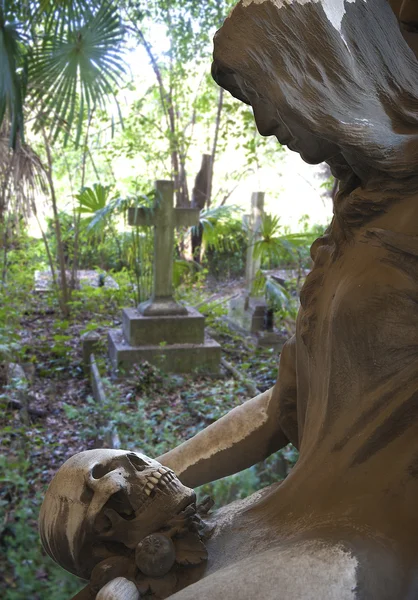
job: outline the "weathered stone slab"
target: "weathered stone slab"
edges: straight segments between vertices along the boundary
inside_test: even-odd
[[[267,305],[264,298],[251,298],[247,293],[230,300],[228,314],[228,319],[231,323],[233,325],[247,333],[249,332],[254,334],[265,329],[265,317],[267,309]]]
[[[142,314],[149,316],[187,314],[186,308],[174,300],[172,280],[173,274],[173,262],[174,232],[177,227],[198,225],[200,209],[188,208],[174,208],[174,183],[170,181],[160,181],[155,182],[156,198],[152,211],[143,207],[128,208],[128,223],[133,226],[154,226],[154,278],[152,299],[139,305],[139,309]]]
[[[85,286],[98,287],[102,287],[114,289],[119,289],[119,285],[117,283],[110,275],[106,274],[104,276],[100,273],[94,270],[79,270],[77,273],[77,277],[78,287]],[[52,291],[53,280],[51,270],[43,270],[45,271],[36,270],[34,276],[35,283],[34,290],[36,292],[48,292]],[[71,272],[67,271],[67,278],[69,282],[71,279]]]
[[[199,209],[174,209],[174,184],[170,181],[156,181],[156,200],[152,210],[144,208],[131,209],[128,216],[130,225],[154,226],[154,276],[152,297],[146,302],[142,303],[135,309],[124,309],[122,316],[122,330],[113,330],[108,333],[109,353],[114,370],[128,370],[132,365],[147,361],[167,372],[186,373],[197,371],[216,374],[219,370],[221,351],[219,344],[204,335],[204,317],[196,310],[178,303],[173,296],[172,276],[174,240],[174,231],[176,227],[199,223]]]
[[[112,330],[108,332],[109,350],[109,355],[114,369],[121,369],[128,370],[135,364],[147,361],[166,372],[183,373],[191,373],[196,371],[209,374],[218,374],[221,355],[221,348],[219,344],[207,336],[202,344],[191,344],[151,345],[131,346],[127,341],[120,330]]]
[[[87,373],[90,367],[91,355],[97,351],[100,341],[101,337],[99,333],[95,331],[91,331],[84,333],[81,337],[82,346],[83,364],[85,370]]]
[[[204,317],[196,310],[187,306],[187,312],[185,315],[147,316],[140,313],[137,309],[129,308],[123,310],[122,317],[122,327],[124,336],[132,346],[147,345],[157,345],[163,342],[169,344],[200,344],[204,342]]]
[[[264,213],[264,206],[265,192],[256,192],[252,194],[251,201],[251,215],[246,215],[245,221],[249,230],[249,234],[246,261],[246,270],[245,274],[247,291],[251,294],[255,279],[260,268],[261,264],[261,259],[259,256],[255,259],[255,245],[261,238],[260,230]]]

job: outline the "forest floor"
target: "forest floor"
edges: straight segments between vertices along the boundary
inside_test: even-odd
[[[185,298],[206,314],[209,333],[221,344],[223,356],[242,376],[238,379],[223,367],[217,377],[167,375],[147,363],[139,366],[130,374],[116,381],[111,377],[107,355],[106,330],[121,326],[120,304],[115,290],[91,289],[78,294],[73,302],[71,318],[63,319],[49,294],[31,294],[27,298],[17,337],[24,356],[21,370],[12,372],[15,378],[7,383],[6,373],[0,373],[0,449],[0,597],[8,600],[52,598],[58,600],[70,598],[79,584],[75,577],[67,576],[42,554],[37,538],[36,521],[41,500],[48,483],[61,464],[73,454],[85,449],[109,446],[109,432],[117,431],[122,448],[141,451],[154,457],[179,444],[251,396],[249,389],[255,387],[261,391],[273,386],[277,375],[278,351],[257,347],[254,339],[231,330],[224,319],[225,301],[242,289],[242,280],[209,286],[201,286]],[[204,487],[204,493],[211,493],[218,505],[249,494],[260,486],[284,477],[296,458],[291,448],[266,466],[260,465],[246,474]],[[105,385],[106,402],[100,404],[93,399],[89,378],[83,364],[81,336],[91,330],[98,331],[101,341],[95,356]]]

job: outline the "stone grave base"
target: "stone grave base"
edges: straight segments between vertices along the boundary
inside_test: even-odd
[[[182,315],[152,316],[146,316],[142,314],[136,309],[129,308],[122,311],[122,330],[125,338],[133,346],[140,346],[144,345],[148,346],[159,345],[162,341],[165,344],[199,344],[203,343],[205,336],[204,330],[205,324],[205,318],[196,310],[187,306],[187,314]]]
[[[264,298],[252,298],[245,294],[244,294],[230,300],[227,319],[234,326],[246,333],[250,333],[254,334],[265,329],[265,316],[267,305]]]
[[[209,374],[218,374],[221,355],[221,348],[219,344],[209,337],[205,337],[203,343],[192,344],[194,343],[154,344],[133,346],[129,344],[126,338],[121,330],[110,330],[108,334],[109,348],[109,355],[114,369],[128,370],[135,364],[147,361],[166,372],[183,373],[199,372]]]
[[[269,348],[273,348],[276,350],[281,351],[285,342],[286,342],[288,338],[285,338],[275,332],[271,331],[263,331],[257,333],[257,345],[261,347]]]
[[[271,348],[280,349],[283,345],[283,337],[272,331],[267,331],[265,320],[267,305],[264,298],[252,298],[247,294],[243,294],[230,300],[227,321],[230,326],[241,333],[256,335],[257,339],[257,345]]]

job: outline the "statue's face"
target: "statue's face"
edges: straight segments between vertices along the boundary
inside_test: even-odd
[[[269,52],[257,38],[257,32],[252,19],[246,19],[248,9],[239,6],[230,16],[215,36],[214,45],[214,60],[212,68],[213,77],[220,85],[231,92],[234,96],[251,105],[259,133],[264,136],[275,136],[281,144],[286,146],[291,150],[299,153],[304,161],[311,164],[319,164],[341,153],[340,148],[322,137],[317,136],[302,123],[301,115],[290,106],[281,85],[282,79],[288,77],[287,73],[280,70],[285,67],[275,60],[271,84],[263,70],[262,59],[256,60],[249,69],[248,62],[252,54],[254,45],[259,44],[266,56],[264,66],[273,60]],[[253,46],[249,46],[246,39],[252,37]],[[260,86],[260,80],[264,80],[264,85]]]
[[[380,92],[391,79],[385,73],[390,70],[391,48],[401,44],[395,21],[390,13],[389,2],[398,18],[403,36],[418,58],[418,0],[389,0],[387,7],[384,0],[366,3],[322,0],[241,0],[216,35],[214,41],[213,75],[216,81],[236,97],[252,106],[258,129],[262,135],[274,135],[282,144],[299,153],[306,162],[314,164],[324,161],[335,163],[345,162],[358,172],[358,156],[354,159],[353,146],[357,146],[363,158],[366,146],[371,144],[376,147],[376,155],[380,154],[384,139],[395,148],[400,142],[392,114],[398,114],[398,104],[403,102],[410,92],[396,93],[394,84],[391,93],[384,94]],[[394,62],[402,70],[401,61],[410,61],[408,50],[404,46]],[[377,162],[368,151],[367,165]],[[370,34],[373,30],[378,37],[385,36],[381,43]],[[408,116],[401,119],[408,131]],[[369,32],[366,26],[367,21],[375,28]],[[383,11],[381,20],[373,11]],[[369,13],[366,20],[361,14],[367,9]],[[381,63],[381,70],[375,68]],[[396,135],[389,140],[391,133]]]
[[[275,136],[281,145],[285,145],[291,150],[299,153],[304,161],[310,164],[317,164],[325,161],[340,153],[338,146],[316,136],[303,127],[285,104],[277,106],[281,100],[277,99],[274,103],[262,98],[252,98],[249,94],[249,100],[252,107],[257,128],[260,134],[264,136]]]

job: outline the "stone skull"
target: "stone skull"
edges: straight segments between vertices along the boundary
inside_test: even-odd
[[[42,543],[48,554],[61,566],[80,577],[88,579],[94,566],[103,559],[117,554],[128,555],[144,537],[160,529],[174,516],[196,500],[194,491],[184,486],[171,470],[142,454],[120,450],[100,449],[82,452],[72,457],[60,468],[50,484],[40,511],[39,526]]]

